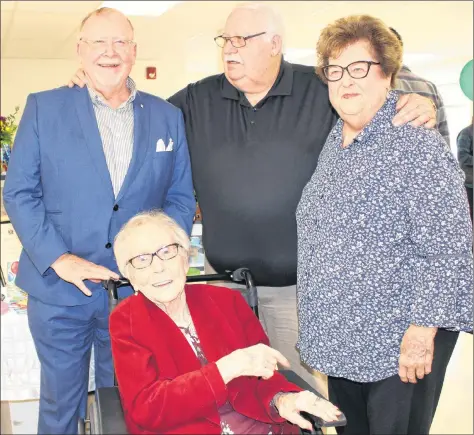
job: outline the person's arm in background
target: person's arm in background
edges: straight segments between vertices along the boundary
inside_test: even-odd
[[[190,235],[194,217],[196,210],[196,204],[192,180],[192,173],[183,117],[180,111],[177,111],[177,143],[173,146],[175,147],[176,157],[172,181],[168,191],[166,201],[163,208],[164,212],[170,216]]]
[[[434,91],[433,100],[437,108],[437,119],[436,128],[443,137],[448,145],[450,146],[449,130],[446,111],[443,100],[435,85],[432,84]]]
[[[457,155],[459,163],[465,174],[465,184],[472,186],[473,184],[473,138],[472,131],[473,125],[467,128],[462,130],[459,134],[457,138]],[[470,127],[471,132],[467,131]]]
[[[429,99],[433,102],[436,107],[436,122],[434,127],[438,130],[445,140],[449,147],[450,144],[449,131],[447,120],[446,112],[442,98],[434,84],[411,73],[411,71],[402,69],[399,74],[396,81],[395,89],[404,95],[408,95],[414,93]]]

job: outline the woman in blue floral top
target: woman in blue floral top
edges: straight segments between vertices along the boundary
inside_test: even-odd
[[[391,122],[396,112],[398,93],[391,90],[402,61],[402,46],[382,21],[369,16],[352,16],[338,20],[322,31],[317,47],[319,59],[318,74],[328,84],[330,100],[340,117],[328,138],[313,176],[304,189],[297,211],[298,239],[298,278],[299,348],[302,361],[311,367],[328,375],[330,400],[344,412],[348,422],[343,434],[428,434],[438,401],[447,366],[460,331],[472,331],[472,289],[473,267],[471,248],[472,232],[462,170],[438,131],[407,125],[396,127]]]

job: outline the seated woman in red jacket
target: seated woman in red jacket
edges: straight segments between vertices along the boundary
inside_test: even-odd
[[[217,434],[221,433],[258,434],[297,433],[300,427],[310,430],[311,424],[298,413],[303,410],[327,421],[336,420],[340,413],[332,404],[308,391],[303,391],[277,372],[277,363],[288,366],[287,358],[268,346],[268,340],[258,320],[239,292],[218,286],[185,284],[188,265],[189,240],[186,234],[171,218],[160,212],[138,214],[127,223],[116,237],[114,250],[120,272],[131,281],[136,293],[119,304],[109,318],[113,357],[127,426],[130,433],[196,433]]]

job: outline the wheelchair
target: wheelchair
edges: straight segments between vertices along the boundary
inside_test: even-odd
[[[114,386],[95,389],[95,401],[89,406],[89,419],[79,421],[79,434],[102,435],[115,434],[128,434],[124,418],[116,377],[114,377]],[[224,281],[224,282],[245,283],[246,289],[246,299],[254,313],[258,318],[258,305],[257,290],[252,276],[249,270],[245,268],[241,268],[232,272],[228,271],[224,274],[201,275],[187,276],[187,283],[197,282]],[[311,421],[313,427],[312,431],[300,430],[304,434],[312,434],[323,435],[321,428],[342,426],[346,425],[346,418],[342,413],[337,421],[327,422],[317,417],[302,412],[302,416]],[[117,289],[121,287],[131,285],[127,279],[121,279],[117,281],[109,280],[102,283],[108,293],[109,311],[110,313],[119,302]],[[316,390],[291,370],[279,370],[288,380],[303,389],[311,391],[318,396],[322,397]]]

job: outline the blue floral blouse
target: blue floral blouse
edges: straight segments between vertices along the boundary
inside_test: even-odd
[[[298,233],[298,300],[299,332],[298,347],[303,361],[311,367],[326,374],[359,382],[374,382],[397,374],[401,340],[409,325],[434,326],[455,331],[473,331],[473,280],[472,229],[464,183],[464,174],[438,131],[406,125],[397,128],[390,123],[396,112],[398,92],[390,91],[384,105],[371,121],[346,149],[342,148],[343,121],[339,120],[328,137],[314,174],[304,189],[296,213]]]

